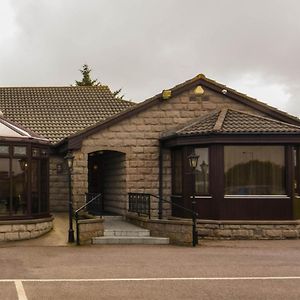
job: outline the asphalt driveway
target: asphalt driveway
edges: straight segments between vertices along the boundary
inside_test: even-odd
[[[121,246],[117,245],[97,246],[40,246],[30,245],[2,244],[0,248],[0,299],[152,299],[293,299],[300,299],[300,241],[232,241],[204,242],[196,248],[171,246],[139,246],[135,245]]]

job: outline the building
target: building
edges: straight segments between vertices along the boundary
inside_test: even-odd
[[[209,79],[202,74],[136,105],[126,101],[110,99],[113,109],[103,116],[102,106],[96,113],[94,104],[86,102],[89,93],[82,92],[80,100],[74,96],[72,86],[65,102],[61,95],[55,105],[61,109],[50,111],[47,119],[41,111],[23,114],[22,105],[15,107],[8,104],[12,95],[0,87],[0,107],[6,118],[19,123],[50,140],[50,174],[49,181],[50,211],[67,209],[67,175],[64,169],[63,157],[69,152],[74,156],[72,179],[72,191],[75,208],[86,202],[85,194],[91,195],[102,193],[101,204],[96,209],[124,215],[133,222],[143,222],[133,213],[139,210],[154,220],[162,218],[190,218],[190,208],[198,212],[198,230],[202,236],[232,238],[298,238],[299,198],[299,168],[300,120],[288,114]],[[188,156],[196,153],[199,157],[196,169],[192,170],[188,163]],[[29,103],[40,103],[40,96],[34,97],[27,93]],[[194,193],[196,202],[193,208],[192,203]],[[40,105],[39,110],[48,110]],[[52,88],[45,88],[45,93]]]

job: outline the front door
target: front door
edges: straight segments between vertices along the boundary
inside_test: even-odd
[[[88,190],[87,201],[91,200],[91,199],[99,194],[103,194],[103,180],[104,176],[103,172],[101,154],[97,153],[91,153],[88,157]],[[103,197],[99,198],[89,205],[88,210],[93,213],[97,214],[103,212],[104,208],[103,203]]]

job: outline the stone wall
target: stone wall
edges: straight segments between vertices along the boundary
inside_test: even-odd
[[[104,232],[104,228],[103,223],[104,219],[100,217],[94,217],[96,218],[83,219],[78,221],[79,229],[79,233],[80,243],[91,243],[91,238],[99,236],[103,236]]]
[[[112,212],[119,214],[124,214],[127,208],[126,185],[126,167],[125,154],[120,153],[116,152],[105,154],[103,166],[104,173],[103,180],[103,192],[104,210]]]
[[[254,110],[242,104],[236,102],[223,95],[220,95],[210,90],[205,89],[205,94],[201,99],[195,100],[193,96],[193,91],[185,92],[178,96],[173,97],[168,100],[163,100],[156,105],[150,108],[98,132],[86,138],[83,142],[82,147],[79,151],[75,151],[75,156],[73,178],[73,189],[75,206],[83,203],[84,197],[84,193],[88,191],[87,172],[87,163],[88,153],[103,150],[109,150],[122,152],[126,154],[126,180],[127,192],[141,192],[152,193],[158,195],[159,191],[159,138],[164,131],[169,130],[179,125],[187,122],[196,117],[202,116],[218,108],[228,107],[244,111],[254,112]],[[163,193],[165,198],[170,199],[171,191],[171,173],[170,150],[164,150],[164,170]],[[155,209],[157,212],[157,203],[153,203]],[[165,208],[169,208],[166,203]]]
[[[63,157],[55,155],[57,156],[50,156],[49,161],[49,194],[50,212],[63,212],[68,210],[68,176]],[[57,165],[59,164],[63,167],[62,172],[57,172]]]
[[[13,241],[29,239],[35,238],[40,236],[50,231],[53,227],[53,216],[48,218],[37,219],[25,220],[18,220],[0,221],[0,241]]]
[[[197,228],[199,239],[222,240],[222,239],[231,240],[265,240],[288,239],[300,239],[300,220],[290,221],[221,221],[199,220],[197,222]],[[192,221],[187,219],[164,219],[160,220],[156,219],[148,219],[144,217],[140,217],[133,213],[127,213],[126,218],[128,221],[136,225],[150,230],[152,236],[169,237],[171,243],[181,245],[192,245]]]
[[[197,225],[198,234],[200,238],[211,239],[298,239],[300,236],[300,220],[290,221],[207,221],[203,220],[203,221],[198,220]]]
[[[136,225],[146,229],[150,230],[150,235],[157,237],[168,237],[171,244],[192,246],[192,221],[184,220],[150,219],[143,217],[137,216],[136,214],[128,213],[126,216],[126,220]]]

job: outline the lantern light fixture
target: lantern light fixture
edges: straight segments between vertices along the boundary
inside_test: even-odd
[[[190,154],[188,157],[190,167],[194,170],[195,170],[198,164],[199,155],[194,154]]]

